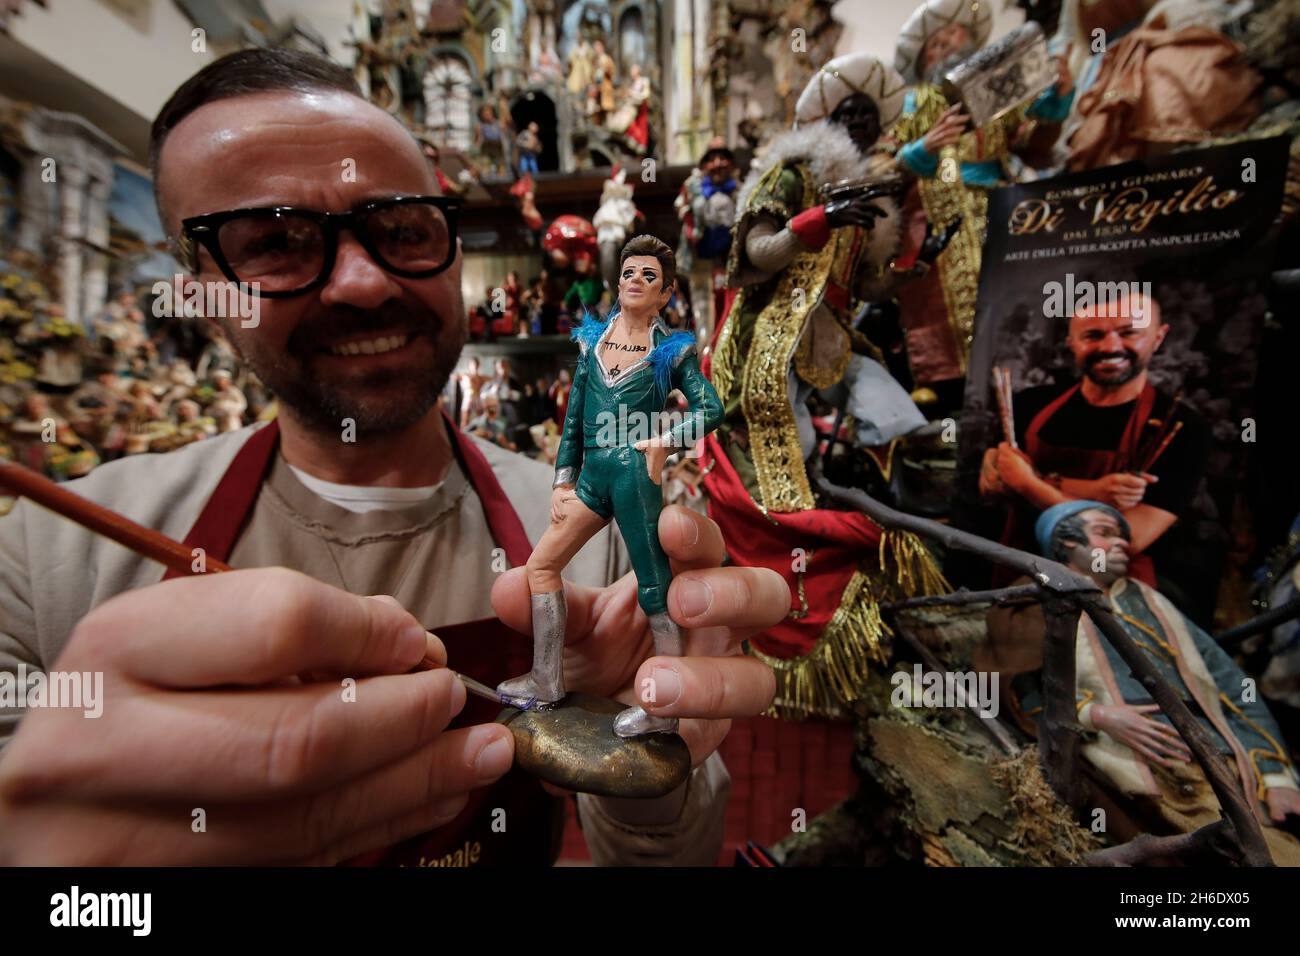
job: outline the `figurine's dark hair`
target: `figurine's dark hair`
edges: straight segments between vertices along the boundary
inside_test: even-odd
[[[658,260],[663,271],[663,288],[669,288],[676,279],[676,266],[674,252],[669,245],[656,237],[648,234],[634,237],[623,247],[620,257],[620,268],[627,259],[634,256],[653,256]]]
[[[239,50],[210,63],[178,87],[160,110],[151,127],[149,151],[149,166],[156,185],[159,171],[159,157],[167,136],[183,119],[206,104],[228,98],[258,93],[283,91],[306,93],[342,92],[365,99],[349,69],[321,56],[288,49],[259,49]]]
[[[1110,506],[1100,502],[1091,507],[1061,520],[1053,530],[1050,545],[1050,557],[1054,560],[1068,565],[1068,555],[1067,542],[1075,542],[1086,547],[1088,543],[1087,531],[1082,517],[1085,511],[1098,510],[1107,513],[1117,521],[1121,533],[1125,539],[1131,542],[1132,538],[1130,526],[1121,512]]]

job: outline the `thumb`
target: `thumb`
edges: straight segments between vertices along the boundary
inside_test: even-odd
[[[531,592],[525,569],[520,567],[508,570],[498,575],[491,589],[491,604],[498,618],[511,629],[523,634],[532,634]],[[569,637],[588,633],[591,627],[594,601],[601,590],[566,582],[564,586],[566,609],[566,633]]]

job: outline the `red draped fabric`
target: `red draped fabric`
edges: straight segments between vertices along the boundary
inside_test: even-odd
[[[731,558],[738,565],[770,568],[780,573],[790,587],[792,610],[801,614],[806,600],[806,615],[796,618],[787,617],[751,642],[763,653],[786,660],[809,652],[842,602],[843,593],[862,558],[878,554],[882,530],[862,513],[817,509],[801,512],[764,514],[753,501],[713,434],[706,439],[702,462],[707,470],[704,482],[709,495],[709,515],[720,526]],[[804,587],[802,599],[799,590],[800,576]]]

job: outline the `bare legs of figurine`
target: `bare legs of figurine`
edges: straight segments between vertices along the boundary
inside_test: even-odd
[[[533,661],[530,673],[502,682],[496,690],[508,701],[522,708],[534,703],[546,705],[557,703],[565,696],[563,659],[566,619],[566,609],[561,572],[589,539],[607,524],[608,519],[601,518],[574,495],[566,503],[562,520],[550,524],[527,562],[527,577],[532,597]]]
[[[502,683],[496,688],[506,701],[520,707],[555,704],[565,696],[563,662],[566,610],[561,572],[584,545],[608,522],[574,495],[565,502],[560,522],[552,521],[527,562],[527,577],[532,596],[533,664],[529,673]],[[657,520],[640,520],[621,527],[638,576],[640,598],[645,598],[651,592],[665,593],[672,574],[658,541]],[[672,733],[678,731],[678,719],[650,715],[639,706],[629,707],[616,716],[613,729],[619,737],[631,737],[647,733]],[[683,638],[677,625],[666,611],[648,614],[656,656],[684,656]],[[648,480],[634,483],[654,487]],[[632,474],[645,475],[640,468]],[[641,497],[649,497],[643,488]]]

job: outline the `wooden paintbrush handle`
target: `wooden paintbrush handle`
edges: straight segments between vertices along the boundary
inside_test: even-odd
[[[222,572],[232,570],[230,566],[214,558],[204,557],[202,572],[195,572],[193,567],[195,556],[189,547],[109,509],[65,489],[32,470],[13,463],[0,462],[0,489],[21,496],[120,544],[136,553],[160,563],[176,573],[187,575],[208,572]]]

